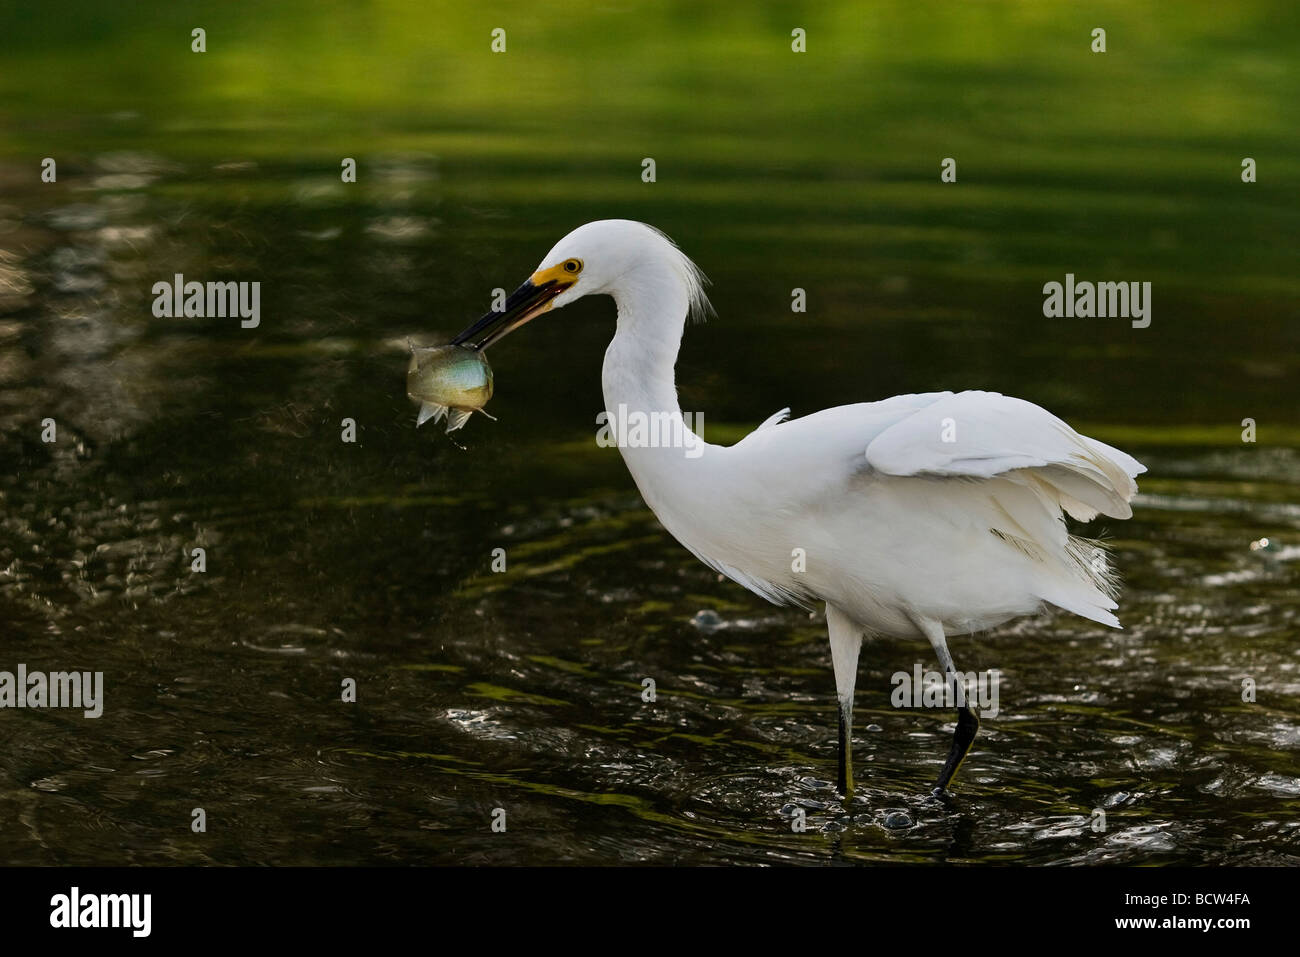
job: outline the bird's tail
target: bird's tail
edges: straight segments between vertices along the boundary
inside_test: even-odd
[[[1069,462],[1013,471],[1002,477],[1008,481],[994,496],[1009,520],[994,533],[1007,539],[1040,564],[1039,592],[1044,601],[1086,618],[1118,629],[1121,625],[1114,613],[1121,580],[1110,563],[1108,546],[1101,541],[1068,534],[1064,516],[1087,522],[1102,514],[1116,518],[1131,518],[1130,502],[1137,492],[1136,477],[1146,468],[1126,453],[1084,436],[1077,436],[1079,451]]]

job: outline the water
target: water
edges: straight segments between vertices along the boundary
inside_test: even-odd
[[[33,4],[3,15],[0,150],[0,669],[104,671],[106,712],[2,711],[0,862],[11,863],[789,863],[793,862],[1284,863],[1300,862],[1300,579],[1300,431],[1297,427],[1296,133],[1295,10],[1250,2],[1230,25],[1209,5],[1168,24],[1144,6],[1107,8],[1111,32],[1139,50],[1097,63],[1061,21],[1002,6],[991,21],[952,11],[939,25],[902,4],[863,15],[849,4],[808,15],[809,59],[789,54],[787,20],[635,5],[598,11],[577,30],[507,9],[512,52],[491,62],[479,20],[444,10],[434,32],[417,4],[311,5],[350,22],[350,47],[292,5],[254,24],[205,8],[210,53],[188,53],[191,13],[115,11],[51,21]],[[513,288],[572,225],[626,215],[664,227],[711,276],[718,320],[689,328],[679,371],[683,408],[704,412],[706,438],[729,442],[772,413],[942,388],[988,388],[1032,399],[1148,464],[1133,521],[1098,523],[1126,580],[1120,633],[1055,614],[952,642],[961,667],[1003,671],[1000,717],[987,720],[947,804],[925,799],[951,737],[951,715],[890,707],[891,674],[930,661],[923,642],[880,640],[865,648],[858,683],[855,800],[836,797],[833,686],[823,620],[766,604],[704,568],[669,538],[641,503],[615,451],[594,445],[601,356],[613,325],[608,301],[580,302],[494,348],[496,423],[476,416],[453,442],[415,421],[404,391],[405,337],[438,342],[485,309],[492,287]],[[1041,286],[1065,276],[1153,282],[1153,323],[1043,319]],[[178,273],[199,280],[261,281],[261,321],[153,318],[151,286]],[[938,184],[939,158],[958,157],[958,184]],[[1239,183],[1240,156],[1254,153],[1261,182]],[[58,183],[38,184],[39,157],[58,158]],[[341,156],[358,157],[358,183],[339,183]],[[794,286],[808,290],[808,313],[789,312]],[[657,158],[658,182],[640,181],[644,156]],[[507,809],[507,834],[488,830],[496,807]],[[339,700],[344,678],[357,681],[357,704]],[[356,444],[339,440],[345,416],[358,424]],[[805,809],[809,832],[791,833],[793,809]],[[42,419],[56,420],[58,442],[41,442]],[[207,834],[189,830],[196,807],[207,811]],[[191,572],[193,548],[206,549],[207,572]]]

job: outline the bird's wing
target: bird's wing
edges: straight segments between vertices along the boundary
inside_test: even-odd
[[[773,535],[795,526],[808,541],[824,533],[833,537],[856,494],[891,501],[881,480],[939,481],[932,496],[916,495],[906,501],[921,503],[943,515],[898,515],[898,522],[938,528],[980,525],[1033,560],[1039,568],[1030,589],[1043,600],[1108,625],[1119,626],[1113,613],[1115,582],[1098,545],[1069,536],[1064,514],[1086,522],[1101,513],[1127,519],[1142,465],[1127,454],[1078,433],[1050,413],[1026,401],[986,392],[941,393],[896,396],[879,402],[841,406],[756,430],[732,447],[714,452],[724,467],[717,469],[716,486],[702,501],[733,500],[749,524],[720,523],[710,510],[677,517],[678,539],[692,542],[692,528],[709,530],[691,548],[714,567],[772,601],[788,600],[806,579],[787,573],[779,563],[761,558]],[[977,497],[945,495],[942,487],[979,482]]]
[[[1136,491],[1135,477],[1146,469],[1128,454],[1077,433],[1064,422],[1030,402],[989,392],[970,391],[954,394],[942,394],[870,438],[864,451],[867,466],[886,475],[988,478],[1016,470],[1033,469],[1037,477],[1057,490],[1061,507],[1074,518],[1086,521],[1100,513],[1124,519],[1132,515],[1129,503]]]

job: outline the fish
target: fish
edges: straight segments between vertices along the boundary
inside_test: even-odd
[[[408,340],[411,356],[407,376],[407,396],[420,404],[416,427],[431,419],[436,423],[445,417],[447,421],[446,433],[450,433],[462,428],[475,410],[493,419],[483,408],[493,395],[493,373],[482,351],[453,344],[430,347],[417,347]]]

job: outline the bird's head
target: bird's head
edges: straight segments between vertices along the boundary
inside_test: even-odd
[[[616,295],[636,284],[638,277],[654,275],[676,285],[685,296],[685,305],[696,316],[710,309],[703,290],[705,279],[696,266],[662,233],[647,224],[626,220],[604,220],[588,223],[570,232],[551,249],[530,277],[505,300],[504,307],[487,313],[451,341],[455,344],[481,350],[545,312],[567,305],[584,296],[596,294]]]

